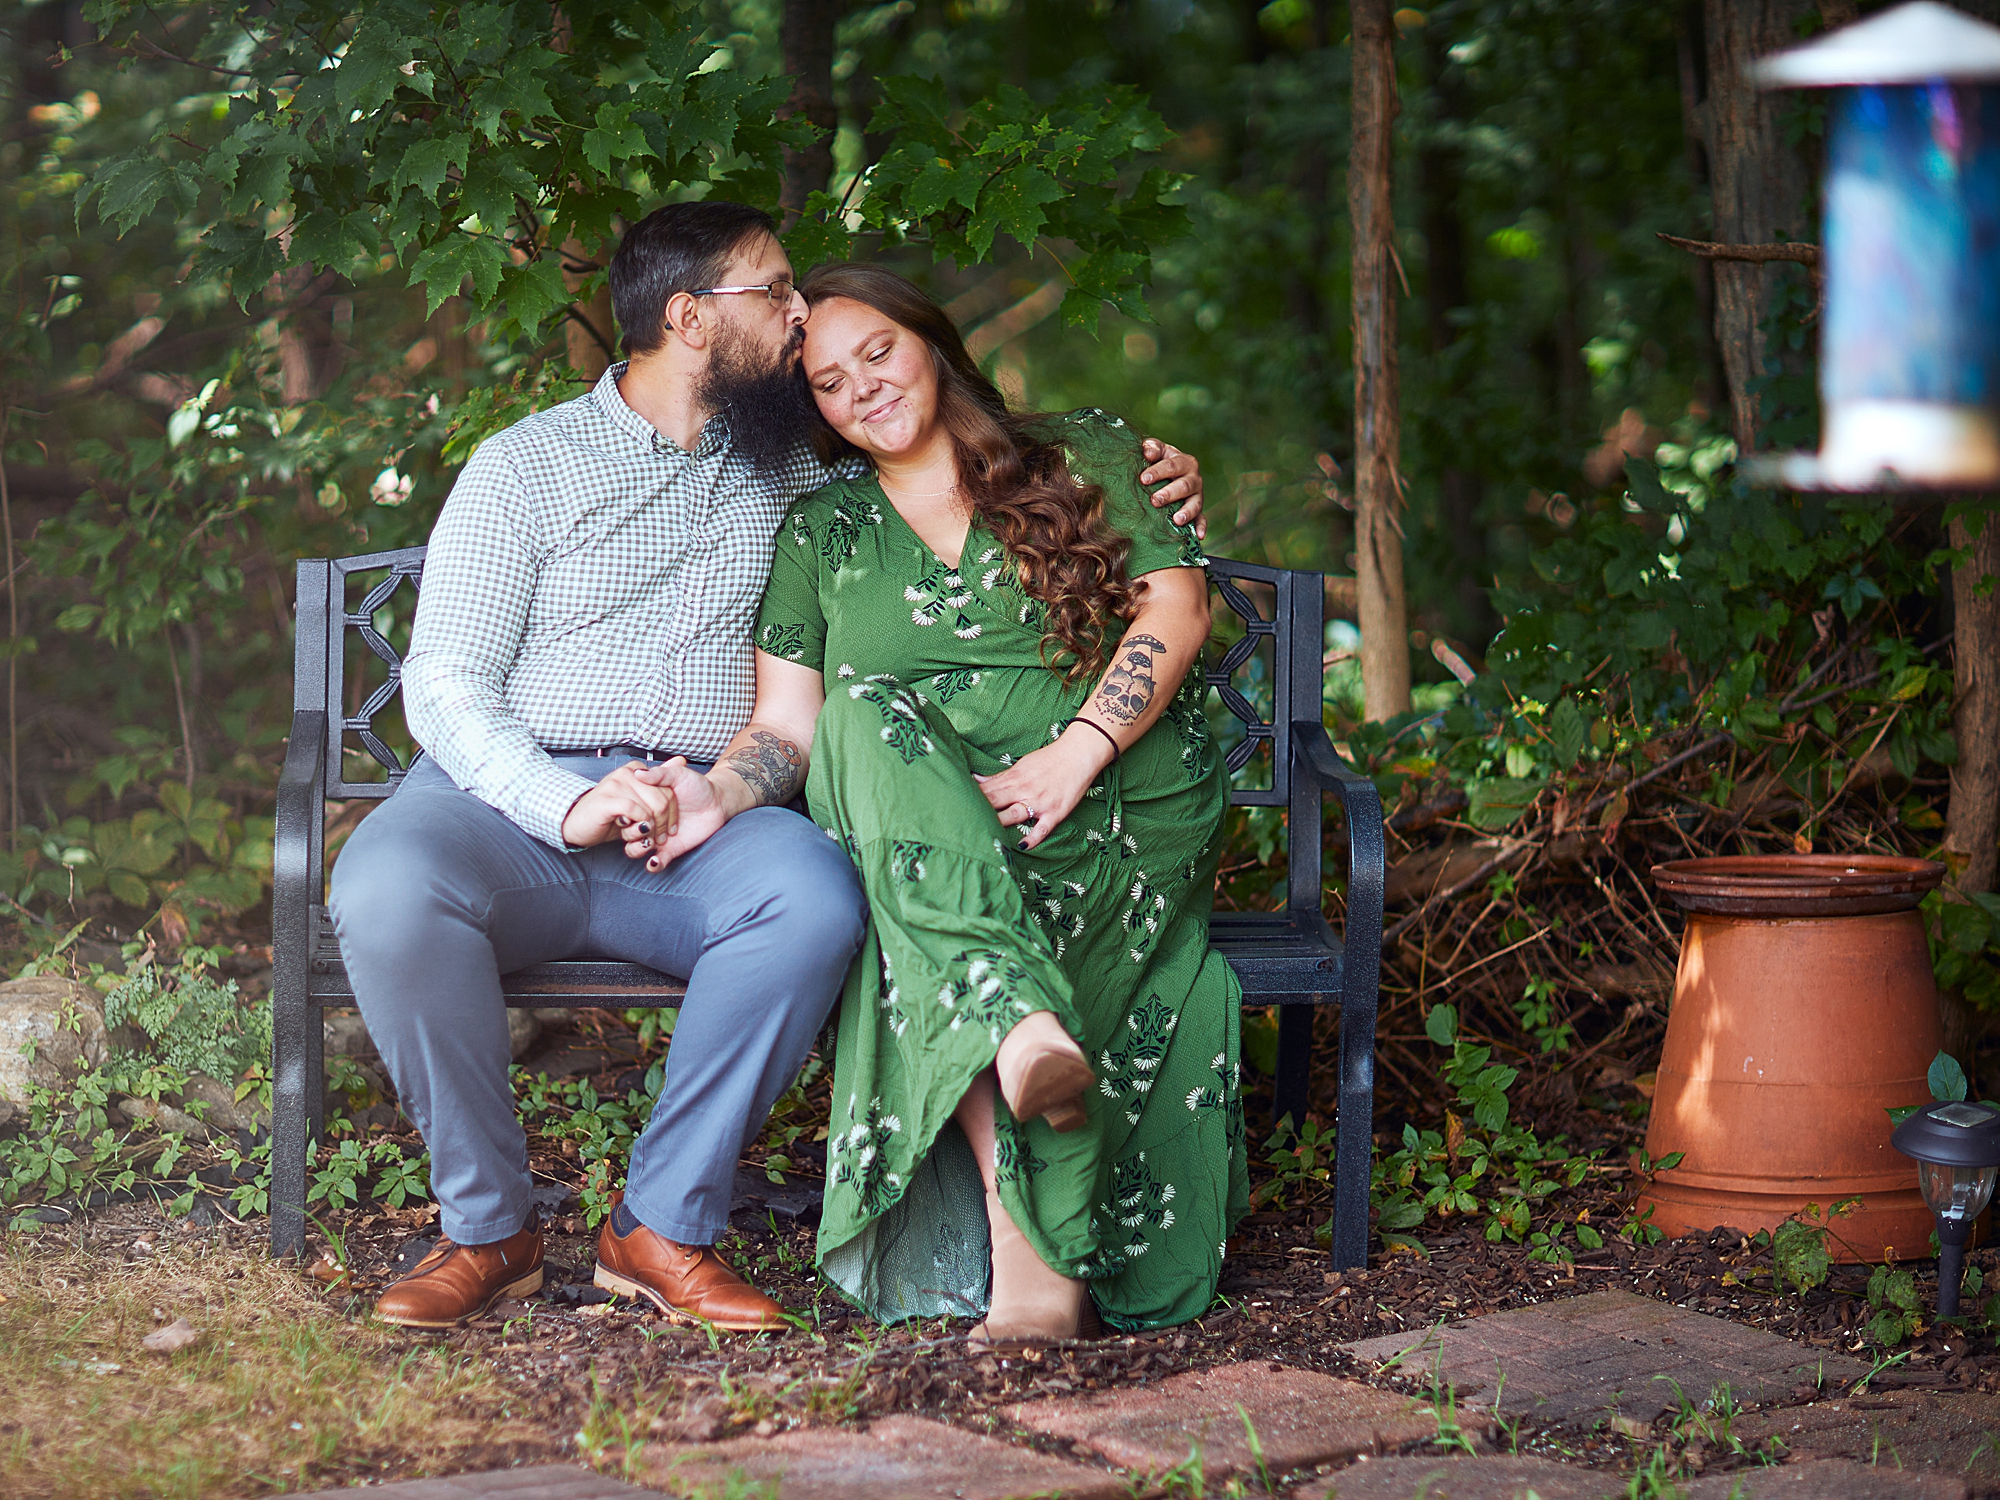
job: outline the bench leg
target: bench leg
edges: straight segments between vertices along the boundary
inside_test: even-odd
[[[1365,1003],[1343,1003],[1341,1010],[1340,1078],[1335,1169],[1335,1209],[1332,1227],[1332,1261],[1334,1270],[1362,1269],[1366,1267],[1369,1241],[1369,1212],[1376,1017],[1375,997],[1371,991]]]
[[[1301,1003],[1278,1006],[1278,1038],[1273,1125],[1290,1115],[1294,1132],[1303,1128],[1308,1108],[1314,1020],[1317,1006]]]
[[[273,986],[273,1111],[272,1134],[271,1242],[273,1255],[302,1254],[305,1248],[305,1215],[309,1149],[323,1133],[324,1082],[322,1021],[317,1007],[298,984],[294,994]]]

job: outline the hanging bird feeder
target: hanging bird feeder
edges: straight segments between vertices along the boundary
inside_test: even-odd
[[[1759,63],[1755,77],[1765,87],[1834,89],[1828,117],[1822,246],[1824,289],[1819,377],[1823,411],[1822,446],[1817,454],[1770,455],[1749,465],[1763,479],[1789,488],[1826,490],[1969,489],[2000,485],[2000,30],[1929,0],[1916,0]]]

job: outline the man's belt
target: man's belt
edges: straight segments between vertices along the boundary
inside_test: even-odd
[[[654,762],[661,762],[674,758],[677,752],[647,748],[629,744],[617,744],[603,747],[549,748],[544,752],[555,758],[616,757]]]

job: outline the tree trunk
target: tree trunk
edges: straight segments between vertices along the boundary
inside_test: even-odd
[[[1715,240],[1731,244],[1816,240],[1813,164],[1786,140],[1782,120],[1788,101],[1784,92],[1758,90],[1748,74],[1751,62],[1799,43],[1799,22],[1824,20],[1816,0],[1703,0],[1701,46],[1694,51],[1700,66],[1683,70],[1692,87],[1700,91],[1689,110],[1705,150],[1712,188]],[[1774,277],[1801,273],[1767,264],[1716,262],[1713,267],[1715,332],[1726,374],[1734,435],[1743,453],[1758,449],[1760,414],[1751,383],[1765,375],[1766,352],[1760,326],[1770,309]]]
[[[1411,678],[1400,522],[1397,314],[1394,292],[1392,126],[1398,110],[1394,54],[1395,32],[1388,0],[1352,0],[1353,121],[1348,183],[1352,246],[1352,304],[1355,368],[1355,530],[1365,716],[1378,721],[1409,711]]]
[[[779,31],[784,69],[794,80],[793,94],[783,114],[803,117],[821,132],[817,140],[806,148],[785,150],[781,195],[787,226],[799,216],[810,193],[828,189],[833,173],[833,135],[839,120],[833,89],[832,64],[839,7],[835,0],[785,0]]]
[[[1954,732],[1960,757],[1952,770],[1944,843],[1959,892],[1989,892],[1995,888],[1996,844],[2000,844],[2000,511],[1972,515],[1972,524],[1984,523],[1975,537],[1965,518],[1950,522],[1951,547],[1970,551],[1966,563],[1953,571],[1955,707]],[[1942,993],[1943,1048],[1972,1072],[1984,1019],[1960,994]]]

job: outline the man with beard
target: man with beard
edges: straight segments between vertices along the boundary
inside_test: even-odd
[[[425,751],[396,792],[352,834],[335,867],[330,905],[359,1008],[431,1157],[442,1238],[377,1304],[386,1322],[444,1329],[542,1284],[543,1239],[508,1072],[510,1052],[501,974],[579,954],[637,962],[687,979],[664,1085],[599,1241],[600,1279],[672,1316],[739,1330],[782,1327],[782,1309],[739,1277],[712,1248],[726,1225],[737,1161],[802,1063],[833,1005],[866,923],[866,905],[847,855],[796,810],[798,748],[766,735],[737,746],[755,695],[750,637],[784,507],[829,477],[808,443],[813,408],[796,366],[808,312],[769,217],[746,206],[711,201],[659,209],[626,233],[609,267],[613,304],[629,353],[584,396],[520,421],[482,444],[461,473],[433,531],[402,687],[408,724]],[[738,776],[755,806],[684,855],[670,780],[686,765]],[[1157,504],[1200,494],[1193,461],[1170,453],[1142,478],[1166,479]]]

